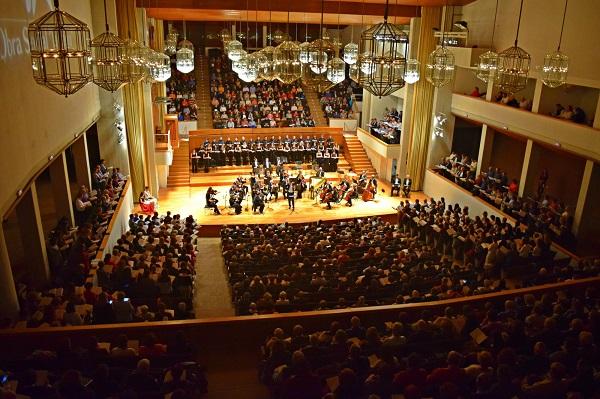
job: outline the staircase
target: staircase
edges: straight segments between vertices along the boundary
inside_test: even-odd
[[[359,175],[363,170],[366,170],[369,177],[376,175],[376,171],[371,162],[362,144],[359,140],[356,135],[350,134],[344,134],[347,150],[345,155],[347,156],[349,162],[352,166],[353,170]]]
[[[196,84],[196,98],[198,109],[198,116],[197,125],[199,129],[209,128],[213,128],[210,92],[210,78],[208,58],[203,55],[196,55],[196,62],[195,72]]]
[[[178,148],[173,148],[173,162],[169,169],[169,173],[167,183],[167,187],[175,187],[188,186],[189,184],[190,173],[189,158],[189,141],[185,141],[181,140]]]
[[[327,120],[324,115],[320,102],[320,97],[318,93],[311,88],[304,84],[302,87],[304,93],[306,97],[307,103],[310,108],[311,113],[312,117],[315,122],[315,126],[329,126]]]

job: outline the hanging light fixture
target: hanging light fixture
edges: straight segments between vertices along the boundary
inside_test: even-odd
[[[163,53],[155,52],[155,57],[154,66],[151,72],[152,76],[154,80],[159,82],[163,82],[167,80],[171,77],[171,72],[170,57]]]
[[[231,30],[227,28],[223,28],[219,33],[219,37],[224,44],[232,40],[232,37]]]
[[[168,33],[165,40],[164,45],[164,53],[168,55],[168,56],[172,56],[176,54],[178,38],[178,34],[174,29],[170,23],[168,25]]]
[[[376,96],[381,97],[386,96],[402,88],[405,84],[404,75],[406,64],[406,52],[408,41],[407,35],[395,24],[388,23],[389,0],[386,1],[384,21],[362,32],[359,51],[364,57],[361,61],[360,69],[366,75],[360,82],[364,89]]]
[[[194,48],[192,43],[186,39],[186,21],[183,21],[183,40],[179,44],[179,48],[176,53],[176,69],[181,72],[185,74],[190,72],[194,70]]]
[[[324,38],[324,28],[323,24],[324,12],[324,0],[321,0],[321,13],[320,34],[320,38],[313,41],[309,47],[309,67],[314,74],[321,74],[326,73],[328,61],[335,57],[335,49],[332,43]]]
[[[560,51],[562,40],[567,9],[568,4],[568,0],[565,0],[565,4],[561,29],[557,50],[557,51],[547,54],[544,58],[544,65],[542,66],[541,79],[545,85],[551,88],[556,88],[566,83],[569,66],[569,57]]]
[[[530,68],[531,58],[527,52],[518,46],[518,39],[523,6],[523,0],[521,0],[515,41],[513,46],[499,53],[498,60],[498,66],[495,79],[495,83],[500,90],[509,94],[513,94],[525,88],[527,84],[527,81]]]
[[[272,34],[272,40],[276,43],[278,44],[281,43],[286,40],[286,34],[280,30],[279,29],[275,29],[277,30]]]
[[[285,40],[279,45],[275,49],[273,53],[274,68],[277,79],[286,84],[290,84],[299,79],[302,74],[302,65],[299,59],[300,50],[300,46],[294,42],[289,40]],[[286,37],[287,35],[289,38],[289,21],[290,17],[289,4],[288,5],[288,18],[286,27],[287,31]]]
[[[414,84],[420,80],[420,64],[418,60],[414,59],[408,59],[406,63],[406,67],[404,75],[404,79],[406,83],[410,84]]]
[[[351,39],[350,43],[346,44],[344,48],[343,54],[344,62],[349,65],[353,65],[357,63],[358,59],[358,54],[359,48],[358,44],[353,42],[354,34],[354,27],[355,26],[351,25]]]
[[[417,59],[413,58],[408,58],[406,62],[406,67],[404,75],[404,79],[406,83],[410,84],[414,84],[420,80],[420,70],[421,64]],[[417,5],[415,15],[415,19],[418,15],[418,7]]]
[[[272,22],[271,1],[269,0],[269,23],[268,27],[269,33],[268,35],[269,45],[265,47],[260,51],[265,58],[265,62],[260,66],[259,73],[259,77],[265,80],[271,81],[276,78],[273,55],[275,50],[272,46],[272,38],[270,33],[272,26]]]
[[[304,65],[308,64],[310,61],[309,54],[310,42],[308,42],[308,25],[306,21],[306,13],[304,14],[305,24],[305,40],[299,45],[300,47],[300,51],[299,58],[300,62]]]
[[[131,33],[128,29],[128,37],[125,41],[125,56],[122,61],[124,77],[127,82],[133,84],[138,82],[144,78],[144,74],[145,72],[143,64],[143,59],[141,55],[141,47],[135,39],[132,39]],[[126,7],[127,16],[128,20],[132,18],[129,14],[129,7]]]
[[[258,76],[259,67],[259,63],[257,59],[254,54],[250,54],[240,60],[240,65],[238,75],[240,79],[246,82],[250,82],[255,80]]]
[[[77,92],[92,79],[92,73],[89,63],[91,57],[90,42],[90,31],[86,23],[59,9],[59,0],[54,0],[54,9],[38,19],[30,23],[28,27],[28,34],[34,80],[39,84],[48,88],[57,93],[66,97]]]
[[[263,74],[265,65],[267,62],[267,57],[263,54],[262,49],[251,54],[254,59],[257,68],[256,71],[257,71],[256,76],[253,80],[254,82],[258,83],[265,80]],[[258,29],[258,0],[255,0],[255,48],[259,48],[258,41],[259,36]]]
[[[476,74],[477,78],[487,83],[494,77],[497,70],[498,64],[498,54],[494,50],[494,41],[496,22],[497,13],[498,7],[498,0],[496,0],[496,4],[494,18],[491,40],[490,49],[484,53],[479,56],[479,61],[477,65]]]
[[[425,75],[426,79],[435,87],[441,87],[446,85],[452,81],[455,65],[455,58],[453,53],[446,48],[445,31],[445,18],[442,24],[442,31],[441,46],[438,46],[428,57],[428,63],[426,64]]]
[[[340,42],[339,45],[335,44],[334,57],[327,64],[327,69],[326,73],[327,79],[335,85],[342,82],[345,78],[345,68],[346,64],[342,59],[338,57],[339,51],[339,47],[341,44]],[[342,1],[338,0],[338,37],[340,30],[340,5]]]
[[[236,39],[232,37],[233,40],[227,41],[224,45],[225,52],[231,61],[237,61],[247,54],[243,48],[243,44]],[[242,24],[242,17],[240,11],[240,31]]]
[[[122,62],[125,55],[125,41],[110,32],[107,16],[106,5],[106,0],[104,0],[104,11],[106,31],[93,39],[90,44],[93,56],[92,61],[93,82],[100,87],[110,92],[114,92],[127,83],[127,81],[124,75]]]

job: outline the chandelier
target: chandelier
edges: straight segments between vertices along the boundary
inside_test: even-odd
[[[232,40],[232,35],[230,29],[227,28],[223,28],[219,33],[219,37],[222,41],[224,44]]]
[[[154,59],[153,66],[151,70],[151,75],[154,80],[159,82],[163,82],[167,80],[171,77],[170,57],[163,53],[154,52]]]
[[[521,0],[516,36],[515,41],[513,46],[501,52],[498,56],[498,65],[495,82],[499,89],[505,93],[512,94],[524,89],[527,85],[527,81],[530,68],[531,58],[527,52],[518,46],[518,38],[523,6],[523,0]]]
[[[261,50],[262,56],[265,56],[265,61],[260,69],[259,74],[264,80],[268,80],[270,81],[275,80],[277,76],[275,71],[274,58],[274,53],[275,49],[271,46],[267,46]]]
[[[388,23],[389,0],[386,0],[384,19],[382,23],[377,24],[361,33],[360,47],[361,59],[360,69],[365,76],[361,79],[359,74],[359,80],[364,89],[379,97],[386,96],[405,86],[404,75],[406,64],[406,53],[408,42],[408,37],[397,25]]]
[[[241,60],[240,69],[238,73],[238,77],[242,80],[246,82],[250,82],[255,80],[258,76],[259,67],[259,63],[255,55],[256,53],[248,55]]]
[[[541,79],[544,84],[549,87],[554,88],[558,87],[566,83],[569,66],[569,57],[560,51],[568,2],[568,0],[565,0],[565,4],[561,29],[557,50],[554,52],[545,55],[541,75]]]
[[[327,40],[321,39],[317,39],[310,43],[308,55],[309,61],[308,65],[311,70],[316,74],[321,74],[326,72],[327,68],[328,62],[335,57],[335,49],[332,43]]]
[[[326,74],[322,73],[314,73],[313,70],[305,65],[302,65],[302,80],[305,84],[318,93],[321,93],[329,89],[335,85],[332,82],[328,80]]]
[[[171,25],[169,23],[169,31],[165,40],[164,45],[164,53],[170,56],[172,56],[176,54],[178,38],[178,36],[177,32],[173,29]]]
[[[302,77],[302,65],[299,60],[300,46],[290,41],[285,41],[276,47],[273,53],[273,57],[275,73],[277,79],[286,84],[290,84]]]
[[[104,11],[106,31],[92,40],[90,45],[93,55],[92,62],[93,82],[100,87],[110,92],[114,92],[127,83],[123,70],[122,61],[125,54],[125,43],[122,39],[110,32],[109,25],[107,19],[106,4],[106,0],[104,0]]]
[[[495,33],[496,21],[498,6],[498,0],[496,0],[496,4],[494,18],[491,40],[490,50],[487,51],[479,56],[479,60],[475,74],[477,78],[487,83],[494,78],[498,67],[498,54],[493,50],[493,46]]]
[[[141,47],[137,41],[129,38],[125,41],[125,56],[122,61],[124,76],[128,84],[129,83],[136,83],[143,79],[145,71],[141,54]]]
[[[337,57],[329,61],[328,66],[326,73],[327,79],[334,84],[341,83],[345,78],[345,69],[346,63],[341,59]]]
[[[357,83],[359,83],[359,72],[360,70],[357,64],[351,64],[349,68],[349,76],[351,80]]]
[[[420,80],[420,64],[418,60],[414,59],[408,59],[406,62],[406,66],[404,75],[404,79],[406,83],[410,84],[414,84]]]
[[[277,29],[272,35],[272,40],[276,43],[281,43],[287,39],[287,35],[283,32],[281,30]]]
[[[343,52],[344,62],[348,64],[349,65],[353,65],[357,63],[358,59],[358,44],[351,42],[347,44],[346,44]]]
[[[225,47],[228,55],[228,58],[232,61],[237,61],[241,59],[245,54],[246,53],[243,49],[243,45],[240,41],[236,40],[230,40]]]
[[[186,23],[184,20],[183,25],[184,32],[183,36],[184,38],[179,44],[179,48],[176,53],[176,69],[181,72],[185,74],[190,72],[194,70],[194,48],[192,43],[186,39]]]
[[[34,80],[39,84],[48,88],[66,97],[78,91],[91,80],[92,74],[89,62],[91,57],[90,42],[90,32],[88,26],[83,22],[69,14],[59,9],[59,0],[54,0],[55,9],[29,24],[28,33],[33,73]]]
[[[308,42],[308,29],[306,21],[305,23],[305,41],[300,44],[299,43],[300,48],[299,61],[304,65],[308,64],[310,61],[309,54],[310,42]]]
[[[453,77],[455,62],[455,58],[453,53],[445,47],[444,43],[430,54],[429,54],[426,66],[425,73],[427,81],[431,83],[434,86],[439,88],[451,82]]]

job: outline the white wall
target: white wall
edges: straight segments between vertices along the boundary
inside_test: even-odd
[[[570,57],[569,81],[575,84],[587,85],[599,87],[600,83],[597,67],[600,63],[600,43],[597,39],[600,35],[600,25],[597,20],[600,13],[600,0],[578,0],[569,2],[563,36],[562,51]],[[526,0],[524,3],[518,44],[532,55],[532,68],[543,64],[543,58],[546,53],[556,50],[564,8],[565,0]],[[468,22],[470,34],[469,44],[481,47],[489,47],[490,43],[496,0],[478,0],[462,7],[462,19]],[[494,46],[500,51],[512,46],[515,38],[520,0],[499,0]]]
[[[0,85],[3,94],[0,98],[0,152],[0,170],[4,171],[2,179],[2,188],[0,192],[0,209],[3,214],[14,200],[16,191],[24,185],[32,176],[48,162],[48,156],[62,148],[79,133],[86,129],[99,116],[100,106],[97,87],[91,83],[72,96],[65,98],[35,83],[33,79],[26,32],[28,23],[49,11],[49,1],[14,1],[2,1],[2,13],[0,19],[0,28],[3,37],[8,37],[10,43],[7,48],[7,40],[0,40]],[[60,2],[61,8],[85,22],[91,24],[90,0],[64,0]]]

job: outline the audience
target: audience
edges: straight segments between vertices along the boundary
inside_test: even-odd
[[[585,290],[548,292],[538,295],[513,296],[502,303],[498,301],[464,305],[462,309],[451,307],[400,313],[397,320],[364,328],[357,316],[352,317],[350,325],[344,325],[343,321],[333,321],[329,329],[305,333],[301,325],[295,326],[291,337],[278,327],[263,348],[264,359],[259,366],[260,380],[270,388],[272,399],[305,398],[390,398],[400,394],[405,398],[526,398],[535,399],[558,398],[591,398],[600,396],[600,377],[596,372],[600,366],[600,357],[594,340],[598,332],[598,318],[600,303],[597,290],[591,287]],[[542,327],[536,330],[531,329],[534,319],[538,319]],[[575,308],[577,312],[564,312]],[[392,339],[395,345],[387,344]],[[297,332],[303,337],[301,342]]]
[[[233,298],[238,314],[260,314],[298,310],[315,310],[417,302],[458,297],[506,289],[505,274],[518,274],[517,284],[527,285],[597,274],[599,264],[570,266],[563,261],[555,261],[546,236],[511,225],[505,220],[485,214],[471,218],[466,207],[445,205],[444,199],[400,204],[398,227],[376,218],[362,219],[329,224],[317,223],[292,226],[287,224],[262,226],[230,226],[222,229],[222,250],[232,286]]]
[[[476,176],[477,162],[466,155],[452,153],[447,157],[443,158],[437,168],[439,172],[490,203],[525,224],[529,229],[551,234],[553,239],[563,244],[569,244],[573,239],[571,232],[572,218],[569,208],[559,201],[543,194],[544,187],[538,193],[539,199],[519,197],[519,182],[515,179],[509,179],[504,171],[491,166],[485,171]],[[545,188],[547,179],[547,171],[540,178]]]
[[[382,121],[372,118],[369,125],[370,133],[388,144],[400,144],[400,139],[402,123],[402,112],[395,109],[391,110],[391,111],[386,108],[386,113]]]
[[[207,380],[202,366],[195,362],[197,356],[188,339],[181,333],[176,335],[183,342],[178,346],[185,350],[175,353],[169,350],[172,345],[160,343],[155,335],[147,334],[142,337],[139,355],[132,345],[140,345],[140,340],[131,340],[124,334],[119,335],[114,343],[98,341],[96,337],[90,337],[87,344],[75,347],[67,338],[63,347],[52,348],[49,344],[40,344],[40,349],[23,358],[1,359],[0,364],[3,375],[7,375],[7,380],[1,383],[5,386],[0,389],[0,397],[5,398],[20,397],[43,398],[162,398],[166,397],[190,399],[199,397],[207,392]],[[148,339],[154,341],[154,346],[162,349],[148,352],[144,346]]]
[[[15,325],[30,327],[156,321],[194,318],[193,312],[188,311],[192,304],[196,254],[195,243],[198,225],[191,216],[184,219],[167,211],[167,216],[161,217],[156,213],[151,216],[132,214],[129,219],[129,230],[118,240],[111,253],[106,254],[103,260],[96,258],[97,244],[101,238],[89,225],[80,226],[77,230],[68,230],[68,223],[61,223],[53,233],[51,239],[53,279],[51,287],[41,290],[20,286],[21,320]]]
[[[495,101],[502,104],[529,111],[531,111],[532,104],[530,100],[523,97],[519,100],[513,95],[502,92],[498,92],[495,98]]]
[[[215,128],[263,127],[268,128],[292,126],[299,127],[309,127],[315,125],[305,98],[301,85],[285,85],[277,80],[247,83],[238,78],[237,74],[231,70],[231,64],[225,54],[217,57],[211,57],[209,61],[211,103],[213,111],[213,124]]]
[[[333,118],[344,119],[354,119],[354,113],[353,109],[355,93],[359,91],[359,86],[353,81],[349,79],[345,79],[344,81],[321,93],[320,94],[320,103],[327,119]]]
[[[586,124],[588,123],[585,112],[582,108],[569,105],[565,108],[560,103],[556,105],[555,111],[550,114],[550,115],[560,119],[568,120],[580,124]]]
[[[178,71],[172,63],[171,72],[171,77],[166,81],[167,96],[169,100],[167,104],[167,112],[170,114],[178,114],[178,121],[193,121],[197,120],[198,108],[196,102],[196,82],[194,73],[190,73],[184,74]]]

